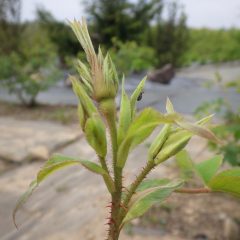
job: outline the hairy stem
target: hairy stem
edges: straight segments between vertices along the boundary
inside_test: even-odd
[[[109,170],[107,164],[106,163],[106,159],[100,156],[98,156],[100,162],[103,169],[109,174]]]
[[[117,153],[118,149],[117,136],[116,115],[116,107],[115,103],[113,99],[108,99],[106,100],[100,104],[100,109],[106,119],[110,134],[112,149],[112,159],[114,175],[114,182],[116,191],[115,192],[110,195],[112,195],[111,206],[111,216],[110,214],[108,225],[109,223],[109,231],[108,240],[117,240],[119,236],[119,225],[120,227],[119,209],[121,204],[122,188],[122,169],[117,167]]]
[[[126,207],[127,207],[133,195],[140,184],[146,177],[149,173],[155,166],[155,163],[153,161],[149,161],[145,167],[143,169],[140,174],[136,177],[135,181],[131,184],[130,189],[129,189],[125,199],[123,202],[123,206]],[[125,211],[121,211],[121,220],[123,219],[126,214],[126,212]]]

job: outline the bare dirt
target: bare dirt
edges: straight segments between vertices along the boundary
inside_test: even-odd
[[[93,175],[84,170],[71,169],[61,172],[52,178],[36,192],[32,199],[22,210],[18,217],[19,231],[15,231],[11,218],[11,213],[18,197],[26,188],[43,162],[33,162],[20,166],[7,163],[0,159],[0,187],[0,239],[9,240],[63,240],[67,239],[76,240],[103,240],[106,235],[105,219],[107,215],[105,207],[109,201],[106,190],[99,177]],[[126,227],[121,235],[120,240],[229,240],[240,240],[240,201],[232,197],[223,194],[197,195],[173,194],[163,205],[152,208],[147,214]],[[64,123],[72,128],[78,123],[75,108],[58,106],[41,106],[32,110],[15,105],[0,103],[0,116],[7,116],[12,118],[31,121],[44,120]],[[133,179],[135,174],[144,164],[146,156],[146,145],[144,145],[131,154],[125,173],[125,179]],[[95,159],[91,151],[84,141],[81,140],[61,150],[63,154],[75,156],[84,156],[88,159]],[[193,139],[188,148],[195,161],[201,161],[213,154],[209,152],[204,141],[197,139]],[[156,169],[150,177],[176,177],[178,173],[174,164],[170,163]]]
[[[170,234],[177,237],[182,237],[183,239],[210,240],[234,240],[240,239],[240,202],[235,198],[221,194],[201,195],[174,194],[162,205],[153,207],[145,216],[141,217],[135,226],[133,224],[133,233],[136,226],[151,232],[152,231],[159,232],[159,234],[166,235]]]
[[[66,125],[76,124],[78,123],[78,119],[76,109],[76,107],[74,106],[54,105],[48,105],[40,104],[35,107],[30,108],[22,106],[23,105],[10,103],[0,101],[0,116],[6,117],[10,117],[18,119],[27,120],[44,120],[53,122],[57,122]]]

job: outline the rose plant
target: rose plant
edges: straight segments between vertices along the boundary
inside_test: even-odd
[[[159,112],[152,108],[143,109],[139,114],[136,110],[136,103],[143,90],[146,78],[141,81],[130,97],[126,93],[124,86],[124,77],[122,82],[120,110],[118,115],[115,101],[118,91],[118,75],[109,54],[103,56],[100,46],[96,54],[90,38],[85,20],[70,22],[70,25],[86,54],[87,64],[79,60],[76,67],[79,73],[79,78],[70,76],[74,91],[79,100],[78,109],[80,125],[87,141],[96,153],[98,163],[93,162],[82,159],[59,155],[53,155],[44,165],[38,173],[36,178],[30,185],[28,190],[19,200],[13,213],[14,223],[16,212],[26,201],[39,184],[47,178],[54,172],[64,167],[72,165],[81,165],[92,172],[101,176],[111,196],[110,215],[107,219],[109,227],[107,235],[107,240],[117,240],[124,225],[130,221],[144,214],[153,204],[162,202],[174,192],[191,194],[200,193],[225,192],[240,197],[240,167],[218,172],[222,162],[222,158],[218,156],[198,164],[187,164],[203,179],[203,188],[188,188],[184,186],[186,179],[145,179],[151,171],[173,156],[177,154],[179,161],[186,161],[187,156],[183,150],[191,138],[195,135],[206,138],[217,143],[222,144],[205,125],[213,116],[208,116],[195,123],[188,122],[181,114],[177,113],[168,98],[166,105],[166,113]],[[149,137],[153,130],[160,125],[164,125],[150,146],[145,167],[136,175],[136,179],[129,186],[125,188],[123,177],[125,164],[131,151]],[[111,159],[107,159],[107,150],[111,151]],[[108,132],[110,136],[109,143],[107,137]]]

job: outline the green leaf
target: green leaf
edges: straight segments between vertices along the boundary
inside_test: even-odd
[[[93,59],[97,57],[96,56],[92,42],[90,38],[87,26],[85,19],[82,19],[82,21],[78,21],[74,20],[73,22],[69,22],[70,25],[72,29],[80,43],[86,54],[88,62],[92,65],[93,63]]]
[[[104,158],[106,156],[107,152],[107,148],[106,131],[105,126],[103,122],[99,116],[95,115],[92,116],[94,117],[88,118],[88,119],[85,126],[85,135],[88,142],[91,145],[98,155]]]
[[[115,191],[114,186],[114,185],[111,178],[105,170],[101,168],[98,164],[85,160],[76,159],[71,157],[60,155],[53,155],[44,165],[40,171],[38,173],[36,178],[30,185],[28,189],[19,199],[13,212],[13,219],[16,226],[15,220],[16,214],[19,209],[29,198],[33,192],[38,186],[38,185],[53,173],[65,167],[73,165],[79,164],[83,166],[89,170],[93,172],[103,176],[103,178],[107,180],[107,183],[109,183],[108,188],[110,192],[111,192]]]
[[[130,101],[131,105],[131,112],[132,118],[134,118],[136,110],[136,103],[139,96],[143,91],[147,77],[148,76],[145,76],[138,85],[134,92],[132,93]]]
[[[134,136],[139,131],[143,131],[143,128],[147,127],[147,129],[150,129],[149,134],[145,134],[148,135],[149,135],[156,126],[163,123],[173,123],[173,121],[172,117],[168,117],[168,115],[164,115],[157,111],[151,108],[145,108],[134,120],[131,125],[130,124],[129,130],[127,133],[128,136]],[[137,142],[141,142],[142,140],[140,141],[135,141]]]
[[[78,60],[76,64],[76,68],[79,74],[82,81],[86,87],[89,92],[92,93],[93,91],[91,80],[91,76],[90,69],[83,63],[79,60]]]
[[[138,217],[142,215],[153,205],[157,203],[160,203],[170,196],[172,192],[179,188],[183,185],[183,181],[181,180],[177,180],[179,181],[170,182],[164,185],[162,181],[159,182],[160,185],[158,186],[147,188],[144,190],[135,194],[129,204],[129,208],[128,212],[123,220],[123,224],[127,223],[133,219]]]
[[[240,168],[232,168],[232,169],[224,171],[220,173],[215,176],[208,182],[208,186],[212,191],[223,192],[228,193],[240,198]]]
[[[215,114],[211,114],[211,115],[205,117],[196,122],[197,125],[203,125],[207,123],[212,120],[212,119],[214,115]]]
[[[78,109],[78,114],[80,125],[82,130],[84,130],[85,125],[86,121],[86,113],[85,113],[82,105],[80,101],[79,100]]]
[[[169,179],[146,179],[148,180],[143,181],[138,187],[136,191],[137,192],[146,190],[146,189],[160,186],[165,185],[171,182]]]
[[[88,116],[92,116],[92,115],[97,113],[97,109],[90,97],[89,97],[81,83],[75,78],[75,77],[71,76],[69,78],[72,83],[73,89],[75,93],[75,94],[79,99],[85,111],[88,115]]]
[[[213,132],[212,132],[207,128],[203,126],[202,125],[209,121],[212,117],[213,115],[208,116],[202,119],[195,124],[193,123],[187,122],[181,115],[176,113],[172,104],[169,98],[167,98],[166,109],[169,114],[177,114],[178,117],[176,117],[175,122],[178,126],[191,132],[194,134],[207,139],[213,141],[217,143],[221,143],[219,139],[217,138]]]
[[[129,99],[124,88],[124,83],[125,81],[123,76],[122,83],[122,90],[121,103],[119,119],[118,136],[118,144],[120,145],[130,125],[131,121],[131,107]]]
[[[118,74],[117,74],[115,66],[108,52],[104,60],[103,65],[103,70],[104,80],[106,85],[105,87],[111,92],[115,95],[117,93],[118,87]],[[109,97],[111,96],[107,96],[105,97]]]
[[[223,158],[222,156],[216,156],[208,160],[202,162],[195,165],[195,168],[197,172],[203,180],[206,185],[208,184],[208,183],[217,172],[219,168],[222,164]]]
[[[104,61],[104,57],[100,46],[99,45],[98,52],[98,56],[97,54],[99,64],[102,66]]]
[[[44,165],[42,169],[38,172],[37,177],[37,182],[38,184],[42,182],[44,180],[50,175],[54,172],[58,170],[67,166],[80,164],[89,170],[93,172],[101,175],[105,175],[107,174],[105,170],[103,169],[97,164],[96,163],[85,160],[78,159],[62,155],[61,155],[55,154],[57,155],[53,155]]]
[[[12,215],[14,224],[16,228],[18,228],[16,222],[16,214],[19,209],[24,205],[32,194],[34,190],[35,190],[38,185],[36,180],[35,180],[31,182],[27,191],[21,196],[17,202]]]
[[[175,159],[176,157],[176,162],[181,172],[184,177],[184,178],[188,178],[192,176],[194,171],[194,165],[190,156],[186,150],[182,150],[176,154]]]
[[[117,166],[121,168],[123,168],[127,159],[127,158],[129,151],[145,140],[153,131],[159,124],[164,123],[168,123],[172,122],[172,116],[170,119],[166,116],[151,108],[146,108],[134,119],[129,128],[126,134],[126,136],[120,146],[118,152],[118,157]]]
[[[192,123],[187,122],[183,120],[179,120],[175,122],[180,126],[180,127],[189,131],[193,133],[194,134],[207,139],[213,141],[217,143],[221,143],[219,139],[216,137],[214,133],[207,128],[203,126],[202,126]]]
[[[166,107],[166,109],[169,114],[174,113],[175,113],[175,111],[172,103],[169,98],[167,98]]]

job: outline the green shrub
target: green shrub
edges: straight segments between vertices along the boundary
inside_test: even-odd
[[[156,64],[156,59],[155,54],[153,49],[147,46],[141,46],[137,44],[137,43],[133,41],[129,41],[125,43],[120,42],[115,39],[114,42],[114,47],[111,48],[109,52],[112,57],[113,60],[118,67],[119,72],[127,75],[131,73],[135,73],[139,72],[153,68]]]
[[[221,30],[199,29],[191,29],[190,32],[189,42],[188,45],[189,47],[183,56],[182,65],[188,65],[194,62],[199,62],[197,63],[205,64],[211,62],[220,62],[236,60],[240,59],[240,31],[236,29],[226,30]]]
[[[195,113],[198,118],[211,112],[219,113],[217,114],[223,119],[223,123],[218,125],[213,128],[214,133],[221,139],[225,139],[224,140],[222,145],[218,145],[212,142],[209,142],[209,148],[215,152],[223,154],[224,160],[234,166],[240,166],[240,108],[236,111],[232,110],[231,104],[227,99],[220,98],[209,102],[205,102],[196,109]],[[224,84],[221,82],[221,78],[219,78],[218,84],[220,88],[224,91],[229,87],[234,88],[239,93],[239,80],[234,81]]]
[[[19,43],[19,52],[13,52],[7,56],[0,56],[0,83],[10,91],[8,92],[15,94],[19,99],[22,103],[28,106],[32,106],[36,104],[36,98],[39,92],[45,90],[57,79],[58,73],[56,68],[57,60],[56,56],[55,47],[51,42],[48,37],[45,31],[38,27],[38,25],[31,24],[25,28],[21,35],[21,39]]]

